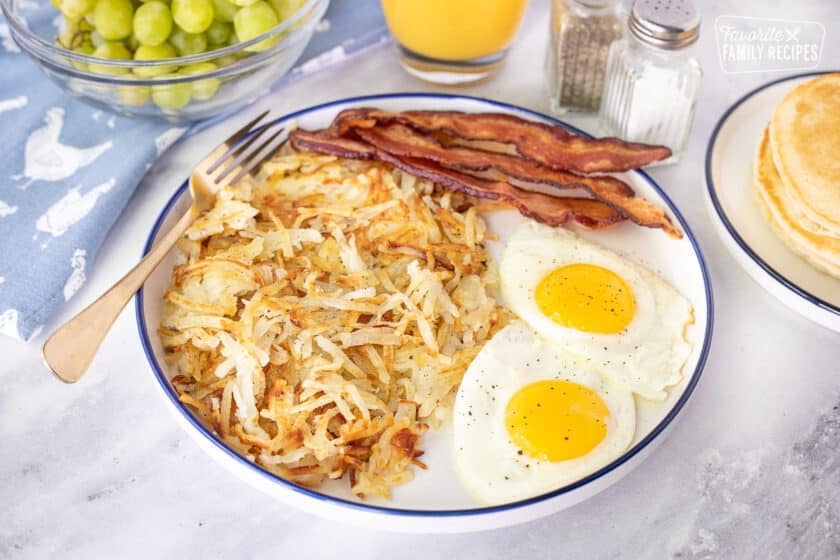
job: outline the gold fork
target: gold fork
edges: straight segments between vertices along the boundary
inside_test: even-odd
[[[103,340],[122,310],[156,267],[199,215],[213,207],[219,190],[239,180],[260,165],[286,142],[287,138],[276,141],[284,129],[280,128],[258,145],[253,145],[277,123],[260,124],[270,112],[266,111],[244,126],[202,159],[190,174],[189,185],[192,201],[190,208],[135,267],[99,298],[53,333],[43,346],[43,359],[48,368],[61,380],[73,384],[85,373]]]

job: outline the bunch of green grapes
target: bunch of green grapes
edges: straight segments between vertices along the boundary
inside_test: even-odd
[[[305,0],[50,0],[63,15],[65,23],[56,40],[61,47],[103,59],[149,61],[172,59],[172,64],[152,67],[137,67],[132,70],[100,64],[76,65],[92,72],[116,75],[133,74],[139,78],[168,77],[206,73],[234,61],[235,57],[221,57],[215,61],[183,65],[178,63],[177,58],[214,50],[255,38],[289,17],[302,6]],[[204,100],[213,97],[221,84],[219,79],[208,79],[186,84],[169,84],[142,88],[138,86],[123,87],[118,92],[121,102],[140,106],[151,100],[162,109],[173,110],[185,106],[193,99]],[[250,52],[262,51],[276,43],[277,37],[260,42],[245,49]]]

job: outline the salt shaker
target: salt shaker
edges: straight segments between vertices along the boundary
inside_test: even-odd
[[[601,101],[604,77],[610,45],[623,35],[625,26],[620,0],[553,0],[550,29],[550,36],[546,59],[546,70],[551,110],[558,115],[569,111],[584,112],[597,112]]]
[[[692,56],[689,48],[699,37],[700,17],[691,0],[637,0],[632,7],[627,26],[629,33],[610,47],[599,119],[602,132],[630,141],[664,145],[672,149],[673,156],[661,163],[670,163],[678,160],[685,148],[693,119],[695,104],[702,76],[701,64]]]

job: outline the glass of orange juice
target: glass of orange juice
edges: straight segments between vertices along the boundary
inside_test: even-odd
[[[516,33],[527,5],[527,0],[381,0],[387,24],[398,45],[402,65],[410,74],[430,82],[445,84],[458,84],[474,82],[488,77],[500,66]]]

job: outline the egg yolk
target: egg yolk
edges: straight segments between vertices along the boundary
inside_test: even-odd
[[[526,454],[539,460],[556,462],[572,459],[585,455],[601,442],[606,435],[609,410],[598,394],[592,390],[577,383],[560,380],[545,380],[532,383],[521,388],[510,399],[506,408],[505,423],[512,442]]]
[[[557,268],[545,276],[536,287],[535,294],[536,303],[543,314],[558,324],[586,332],[607,334],[620,332],[631,322],[635,313],[635,301],[633,293],[625,281],[611,270],[592,264],[577,263]]]

